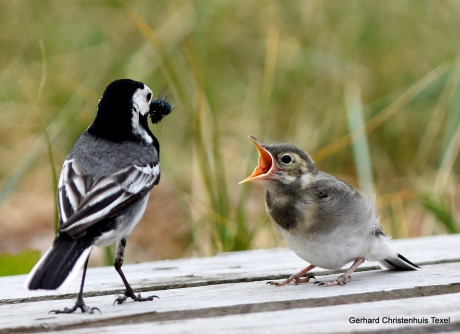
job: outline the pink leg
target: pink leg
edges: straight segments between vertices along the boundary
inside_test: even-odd
[[[350,276],[361,264],[365,262],[365,258],[357,258],[349,269],[342,275],[337,278],[337,280],[327,281],[316,281],[315,284],[320,284],[318,285],[323,286],[346,285],[350,280],[351,282],[351,278]]]
[[[297,273],[291,276],[287,279],[283,281],[280,282],[272,281],[267,282],[267,284],[278,286],[281,286],[286,285],[292,282],[294,280],[295,284],[304,283],[308,282],[311,278],[314,278],[314,276],[310,276],[302,278],[302,276],[317,266],[313,265],[309,265],[309,266],[305,268]]]

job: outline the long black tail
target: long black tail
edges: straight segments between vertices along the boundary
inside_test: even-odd
[[[70,236],[66,234],[59,234],[54,241],[52,246],[39,262],[34,267],[27,278],[26,283],[26,288],[33,290],[41,289],[52,290],[56,289],[61,286],[66,279],[71,277],[76,274],[88,256],[92,246],[90,242],[84,238],[74,239]]]
[[[420,267],[409,260],[402,255],[401,254],[397,254],[397,256],[387,258],[381,261],[379,261],[382,266],[389,269],[396,270],[414,270],[421,269]]]

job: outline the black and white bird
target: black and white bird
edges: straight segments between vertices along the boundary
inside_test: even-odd
[[[118,242],[114,263],[114,267],[119,274],[126,288],[124,295],[118,296],[115,302],[121,304],[129,297],[136,301],[153,300],[154,296],[142,298],[140,294],[136,295],[121,270],[127,238],[143,215],[149,198],[150,190],[160,182],[159,142],[150,130],[148,124],[149,114],[157,123],[172,110],[170,105],[158,105],[150,88],[141,82],[128,79],[120,79],[109,84],[98,103],[97,114],[93,123],[78,139],[64,162],[58,185],[58,203],[60,222],[58,233],[51,247],[34,267],[28,276],[25,285],[29,290],[44,289],[56,289],[73,278],[83,265],[83,272],[80,289],[76,303],[72,308],[50,311],[57,313],[72,313],[78,308],[89,313],[100,309],[87,306],[83,300],[83,289],[89,256],[93,246],[103,247]]]
[[[252,175],[240,182],[257,181],[266,188],[265,197],[266,210],[272,221],[293,251],[310,265],[282,282],[267,282],[272,285],[280,286],[292,283],[307,283],[312,276],[301,277],[317,266],[325,269],[338,270],[348,263],[354,261],[351,267],[335,281],[314,282],[324,286],[344,285],[348,282],[353,271],[366,260],[377,261],[385,268],[397,270],[413,270],[421,268],[397,252],[383,232],[375,207],[374,200],[362,195],[353,187],[329,174],[318,170],[310,156],[294,146],[287,144],[276,144],[264,145],[258,142],[256,138],[250,137],[259,151],[259,162]]]

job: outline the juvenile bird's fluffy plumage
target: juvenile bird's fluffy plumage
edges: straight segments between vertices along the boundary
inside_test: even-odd
[[[94,309],[85,305],[82,298],[83,287],[88,257],[93,246],[106,246],[115,242],[119,242],[115,259],[115,268],[120,275],[126,287],[125,294],[115,300],[121,304],[128,296],[137,301],[152,300],[153,296],[142,298],[134,293],[121,270],[126,240],[144,213],[148,200],[150,191],[160,180],[159,142],[148,127],[148,114],[157,114],[157,107],[152,105],[153,94],[150,88],[143,83],[127,79],[122,79],[113,82],[108,86],[99,102],[97,115],[93,123],[78,139],[64,162],[58,185],[58,205],[60,216],[60,224],[58,234],[52,246],[30,273],[25,286],[30,289],[56,289],[71,278],[83,264],[84,272],[79,296],[74,307],[55,313],[70,313],[79,308],[84,312],[92,313]]]
[[[339,269],[347,263],[355,261],[353,267],[337,280],[324,283],[322,285],[343,285],[348,281],[350,275],[364,260],[379,261],[384,267],[392,269],[410,270],[419,268],[396,251],[383,232],[375,209],[374,198],[364,196],[351,186],[331,175],[318,170],[309,155],[289,144],[280,144],[262,145],[253,137],[251,137],[259,152],[259,164],[252,175],[240,182],[257,181],[266,187],[265,198],[266,210],[274,224],[293,251],[300,257],[312,265],[283,282],[269,282],[274,285],[284,285],[293,281],[302,282],[301,276],[316,266],[333,270]]]

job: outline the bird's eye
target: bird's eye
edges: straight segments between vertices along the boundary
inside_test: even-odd
[[[292,157],[290,155],[286,154],[282,156],[281,160],[284,164],[288,164],[292,162]]]
[[[149,102],[151,100],[152,94],[150,93],[148,93],[146,97],[147,101]]]

